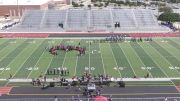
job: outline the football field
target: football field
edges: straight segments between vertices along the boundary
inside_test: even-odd
[[[96,39],[0,39],[0,79],[8,79],[12,74],[12,78],[20,78],[24,79],[29,78],[36,78],[42,75],[46,74],[48,69],[61,68],[66,68],[70,74],[65,77],[70,78],[73,76],[80,76],[86,71],[90,72],[92,75],[96,75],[100,74],[109,75],[118,78],[131,78],[135,76],[139,77],[143,77],[149,73],[150,77],[155,78],[180,78],[180,38],[157,38],[150,42],[145,41],[141,42],[132,42],[128,40],[124,42],[112,43],[106,42],[102,43],[98,42],[92,42]],[[67,52],[60,50],[58,51],[58,55],[54,56],[49,53],[47,48],[60,44],[61,43],[68,45],[72,45],[76,46],[80,43],[80,47],[86,47],[86,55],[78,56],[79,53],[76,51],[71,51]],[[49,78],[57,77],[59,75],[47,75],[48,79]]]

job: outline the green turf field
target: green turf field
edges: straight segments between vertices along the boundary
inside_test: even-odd
[[[0,79],[4,79],[9,78],[10,73],[14,78],[35,78],[42,74],[45,74],[48,68],[56,68],[63,67],[67,68],[70,72],[69,78],[75,75],[80,76],[85,70],[95,75],[100,74],[107,74],[116,77],[120,78],[121,77],[125,78],[132,77],[135,75],[138,77],[144,77],[148,72],[151,77],[157,78],[166,77],[164,78],[172,77],[170,78],[176,77],[180,78],[180,38],[167,38],[165,39],[159,38],[154,40],[151,42],[132,42],[108,43],[92,43],[90,46],[89,42],[93,40],[81,39],[21,39],[0,39]],[[50,54],[44,47],[50,47],[58,44],[63,43],[67,45],[77,45],[80,41],[81,45],[86,47],[86,55],[81,56],[77,56],[78,52],[76,51],[66,52],[62,51],[58,51],[59,56],[54,56]],[[55,77],[51,75],[50,77]]]

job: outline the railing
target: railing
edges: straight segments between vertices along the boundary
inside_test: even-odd
[[[25,98],[9,99],[0,99],[0,101],[95,101],[95,99],[93,98],[81,98],[72,96],[71,98],[57,98],[59,97],[55,98]],[[110,101],[180,101],[180,97],[162,97],[146,98],[111,98],[107,97],[107,100]]]

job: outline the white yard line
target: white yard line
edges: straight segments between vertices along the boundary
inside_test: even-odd
[[[10,53],[14,50],[16,49],[17,48],[14,49],[9,52],[8,51],[8,54],[4,55],[6,56],[0,57],[0,61],[2,61],[4,58],[5,57],[8,55],[9,55],[9,53]],[[4,50],[6,49],[6,47],[1,50],[0,49],[0,53]],[[22,45],[20,44],[17,46],[15,47],[18,47],[20,45]]]
[[[47,68],[43,74],[46,74],[47,70],[48,70],[50,65],[51,65],[51,63],[53,60],[54,56],[50,58],[52,59],[51,60],[48,65]],[[61,39],[59,43],[63,42],[62,41]],[[56,42],[55,41],[55,43],[56,43]],[[52,44],[51,45],[52,47]]]
[[[144,66],[145,68],[145,65],[139,56],[136,52],[130,44],[130,46],[132,47],[132,51],[133,50],[135,54],[139,59]],[[152,78],[153,76],[149,70],[147,68],[146,70],[150,75]]]
[[[44,50],[40,57],[37,62],[36,63],[34,67],[35,68],[41,59],[42,57],[41,56],[43,56],[43,54],[47,51],[45,50]],[[31,74],[32,74],[33,70],[31,70],[27,77],[27,80]],[[39,68],[38,67],[38,69],[39,69]]]
[[[139,45],[144,51],[152,60],[158,67],[155,68],[159,68],[166,76],[167,78],[168,76],[164,71],[164,69],[163,71],[161,67],[160,69],[160,65],[155,61],[154,60],[152,56],[148,54],[150,53],[146,52],[144,48],[138,43]]]
[[[0,59],[1,62],[5,57],[6,59],[6,56],[8,55],[17,48],[19,46],[22,44],[23,44],[23,42],[17,46],[16,47],[16,48],[15,48],[9,52],[7,53],[9,54],[6,54],[6,55],[1,58]],[[8,66],[6,68],[14,61],[16,60],[14,59],[8,64]],[[5,69],[1,71],[0,72],[1,75],[3,73]],[[17,57],[18,55],[15,57],[15,59]],[[0,51],[1,52],[4,48]],[[24,43],[26,41],[25,39]],[[20,51],[19,55],[21,53]],[[14,57],[11,57],[13,58],[14,58]],[[4,68],[5,68],[5,67],[4,66]]]
[[[30,57],[39,46],[41,45],[40,43],[37,47],[37,48],[35,48],[29,56],[27,59],[26,57],[26,60],[20,65],[22,66],[18,66],[21,68],[17,68],[19,69],[15,72],[16,73],[12,75],[12,77],[13,79],[16,74],[17,74],[24,64]],[[9,81],[4,85],[6,86],[9,82]],[[27,47],[27,49],[28,49],[28,48]]]
[[[153,60],[152,56],[149,55],[150,54],[145,51],[148,55],[149,57],[151,57],[155,64],[159,66],[157,67],[165,74],[168,79],[169,77],[165,71],[163,70],[157,62]],[[176,87],[175,83],[173,82],[171,81],[173,80],[170,80],[172,84]],[[140,46],[144,49],[141,45]],[[159,52],[159,54],[160,54],[160,53]]]
[[[76,62],[74,73],[74,77],[75,75],[76,77],[77,69],[78,57],[77,55]],[[77,41],[80,42],[82,40]]]
[[[61,66],[63,69],[64,67],[65,60],[66,58],[67,52],[65,52],[65,56],[63,60],[63,62]]]
[[[180,45],[180,43],[175,40],[169,39],[170,40],[179,45]]]
[[[34,52],[41,44],[40,44],[35,48],[34,49],[31,54],[30,54],[28,58],[26,58],[26,59],[21,65],[19,69],[18,67],[18,69],[12,77],[12,78],[17,74],[24,64],[30,57]]]
[[[67,52],[66,51],[65,56],[62,64],[62,68],[64,68],[64,64],[66,59]],[[77,65],[78,57],[77,55],[76,61],[76,65],[74,73],[74,75],[75,77]],[[79,40],[78,42],[80,42]],[[66,68],[67,68],[67,67],[66,66]]]
[[[78,72],[76,70],[77,68],[78,56],[77,56],[75,68],[74,76],[76,76],[76,72]]]
[[[116,62],[116,67],[118,67],[118,65],[116,60],[114,54],[110,45],[110,43],[108,43],[112,54],[115,62]],[[120,76],[121,78],[122,76],[120,70],[118,68],[118,72]],[[113,66],[112,68],[114,68]]]
[[[153,46],[149,45],[151,47],[164,59],[169,65],[173,66],[167,59],[156,50]],[[176,69],[174,70],[178,71],[176,72],[180,74],[180,72]]]
[[[5,41],[1,43],[0,44],[1,45],[7,43],[9,43],[9,40],[4,39]],[[4,47],[3,46],[3,48],[4,48]],[[1,51],[1,50],[0,49],[0,51]]]
[[[165,48],[159,44],[158,44],[159,43],[155,41],[156,44],[160,45],[163,49],[164,49],[171,55],[178,60],[180,60],[176,57],[178,56],[176,56],[173,54],[171,53],[173,52],[170,52]],[[168,43],[167,44],[174,48],[173,46]],[[160,39],[162,39],[161,37]],[[176,49],[176,48],[175,47],[175,49]]]
[[[89,75],[91,73],[90,60],[90,41],[88,41],[89,47]]]
[[[47,74],[46,73],[49,68],[49,66],[50,66],[52,61],[54,57],[52,57],[51,60],[48,65],[47,68],[43,74]]]
[[[100,53],[101,56],[102,64],[103,64],[104,75],[106,75],[106,71],[104,66],[104,62],[102,57],[102,54]],[[102,49],[100,48],[100,42],[98,43],[99,45],[100,50]],[[101,51],[100,52],[101,52]]]
[[[121,49],[127,60],[135,76],[137,76],[137,75],[134,70],[128,58],[124,52],[124,51],[119,44],[118,45]]]
[[[161,70],[162,72],[163,70],[163,73],[167,76],[165,77],[169,77],[165,71],[158,65],[160,64],[158,64],[153,60],[159,67]],[[155,48],[150,45],[148,45],[155,49],[156,52],[163,58],[164,58],[164,60],[165,60],[168,62],[170,61],[167,61],[166,58],[162,57],[162,56]],[[176,89],[176,84],[171,80],[170,79],[171,82],[174,86]],[[172,66],[172,64],[170,63],[169,64]],[[177,70],[176,69],[176,71],[177,71]],[[178,73],[179,73],[179,72],[178,71]]]

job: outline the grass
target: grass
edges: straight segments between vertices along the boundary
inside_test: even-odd
[[[180,86],[180,80],[172,80],[172,81],[176,86]]]
[[[77,39],[0,39],[0,79],[5,79],[9,78],[10,73],[14,78],[36,78],[40,75],[46,73],[47,69],[52,68],[66,67],[70,72],[69,78],[75,75],[79,76],[82,75],[85,70],[85,68],[89,68],[88,72],[92,73],[93,75],[102,74],[107,74],[116,77],[130,78],[135,75],[138,77],[144,77],[148,72],[151,77],[157,78],[167,78],[172,77],[180,78],[180,38],[158,38],[150,42],[132,42],[110,43],[95,43],[89,44],[89,41],[93,40]],[[52,56],[44,47],[50,47],[58,44],[63,43],[67,45],[78,45],[79,41],[82,47],[86,47],[86,54],[82,56],[77,56],[78,52],[74,51],[70,52],[58,51],[59,56]],[[49,78],[58,77],[50,75]]]

